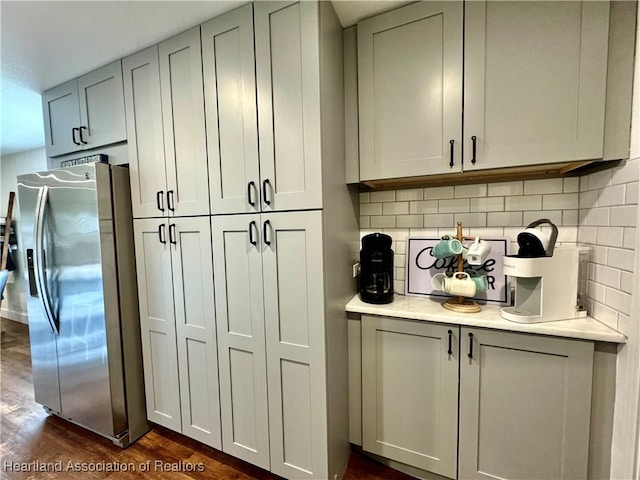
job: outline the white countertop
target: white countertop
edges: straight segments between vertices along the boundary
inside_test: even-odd
[[[346,304],[346,311],[355,313],[438,322],[442,323],[528,333],[616,343],[626,343],[627,339],[623,334],[603,324],[592,317],[537,323],[518,323],[501,318],[500,313],[501,307],[496,305],[481,305],[481,312],[466,314],[453,312],[445,309],[441,306],[442,300],[438,300],[411,296],[395,295],[393,303],[379,305],[362,302],[357,294]]]

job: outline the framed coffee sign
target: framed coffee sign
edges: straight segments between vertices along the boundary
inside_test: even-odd
[[[433,248],[442,241],[440,237],[408,237],[406,248],[405,294],[411,296],[424,296],[435,297],[444,299],[452,297],[448,294],[434,289],[432,285],[432,278],[439,273],[445,274],[457,271],[457,257],[437,258],[433,255]],[[503,274],[503,257],[509,254],[509,240],[505,238],[488,238],[482,237],[482,241],[487,242],[492,248],[481,265],[469,265],[465,259],[464,264],[464,270],[471,273],[486,276],[488,286],[486,290],[477,292],[472,299],[481,302],[509,305],[511,294],[508,276]]]

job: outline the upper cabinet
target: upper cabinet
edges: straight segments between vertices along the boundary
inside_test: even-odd
[[[69,153],[98,147],[126,140],[126,133],[121,62],[119,60],[43,93],[42,97],[47,157],[53,157]]]
[[[468,2],[465,7],[464,150],[463,170],[469,170],[603,158],[604,129],[609,25],[609,2],[592,1],[544,2]]]
[[[209,193],[207,167],[204,109],[199,26],[167,41],[126,58],[123,62],[129,157],[131,176],[133,214],[135,218],[170,216],[209,215]]]
[[[419,2],[363,21],[357,26],[360,172],[360,181],[430,175],[476,170],[601,159],[605,157],[605,109],[613,96],[606,90],[610,51],[610,12],[615,11],[607,1],[581,1],[499,2],[473,1],[463,2]],[[611,29],[620,28],[613,21]]]
[[[362,180],[445,173],[454,168],[460,169],[461,158],[462,110],[462,2],[419,2],[370,19],[358,24],[358,79],[360,142],[360,175]]]
[[[254,5],[250,4],[216,18],[202,26],[203,65],[207,124],[208,146],[211,212],[215,214],[322,208],[320,141],[319,68],[318,25],[309,20],[311,11],[318,8],[314,2],[259,2]]]

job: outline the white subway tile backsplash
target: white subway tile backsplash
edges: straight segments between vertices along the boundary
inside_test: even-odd
[[[593,301],[592,306],[589,310],[590,315],[596,318],[603,323],[613,329],[617,329],[618,319],[618,312],[611,308],[599,302]]]
[[[587,176],[588,181],[587,185],[587,189],[590,190],[602,188],[608,186],[611,182],[612,173],[610,169],[594,173]]]
[[[608,251],[607,265],[611,267],[616,268],[621,270],[632,271],[634,264],[634,257],[635,253],[634,250],[626,249],[613,248],[609,248]]]
[[[623,246],[623,241],[624,229],[620,227],[600,227],[597,231],[596,240],[596,244],[604,246],[621,247]]]
[[[552,179],[528,180],[524,182],[524,194],[548,194],[561,193],[563,190],[563,179],[559,178],[555,178]]]
[[[370,216],[370,228],[396,228],[396,220],[395,216]]]
[[[382,215],[409,215],[409,202],[388,202],[382,204],[383,208]]]
[[[623,245],[622,243],[623,248],[634,249],[636,248],[636,228],[624,228],[623,237]]]
[[[453,214],[424,214],[424,227],[431,228],[436,228],[445,227],[454,228],[455,226],[453,219]]]
[[[612,185],[599,190],[598,205],[600,207],[612,206],[617,205],[623,205],[625,196],[625,185]]]
[[[580,225],[578,232],[578,241],[582,243],[589,244],[595,244],[597,236],[597,227],[585,226]]]
[[[560,226],[562,223],[562,211],[558,210],[554,211],[549,210],[545,211],[527,211],[523,212],[523,221],[524,225],[528,225],[540,219],[548,219],[557,226]]]
[[[403,295],[405,294],[405,284],[404,277],[401,278],[403,279],[400,279],[394,278],[394,292],[398,294]]]
[[[607,265],[608,261],[608,256],[609,248],[595,245],[590,245],[590,249],[589,258],[590,262],[595,263],[593,264]]]
[[[637,205],[639,200],[639,182],[635,182],[626,184],[625,197],[625,205]]]
[[[377,215],[383,215],[382,203],[367,203],[360,205],[360,215],[364,216]]]
[[[597,190],[592,191],[581,191],[579,195],[579,209],[590,209],[598,206],[598,201],[599,195]]]
[[[410,201],[410,213],[413,214],[438,213],[438,200],[429,200],[425,201]]]
[[[396,201],[410,201],[423,200],[424,196],[424,189],[418,188],[416,189],[412,189],[400,190],[396,191]]]
[[[609,225],[610,219],[610,208],[603,207],[601,208],[593,208],[586,211],[586,216],[584,220],[584,225],[597,226],[605,226]]]
[[[513,181],[511,182],[503,182],[488,184],[488,196],[516,196],[524,194],[524,185],[522,181]]]
[[[446,186],[444,187],[433,187],[424,189],[424,200],[433,199],[447,199],[454,198],[454,186]]]
[[[491,212],[487,213],[487,227],[521,227],[524,225],[523,218],[523,212],[519,211],[512,212]]]
[[[596,279],[598,283],[608,286],[616,288],[620,288],[621,272],[617,269],[601,265],[595,265],[594,272],[594,279]]]
[[[579,192],[580,186],[580,178],[578,177],[572,177],[568,178],[564,178],[563,185],[563,192],[566,193],[570,193]]]
[[[487,184],[474,184],[470,185],[463,185],[455,186],[454,191],[454,198],[472,198],[483,197],[487,196]]]
[[[610,225],[615,226],[635,227],[637,222],[637,205],[630,205],[626,206],[617,206],[611,208]]]
[[[633,293],[633,272],[623,271],[621,272],[621,276],[620,283],[621,283],[620,287],[622,291],[630,294]]]
[[[470,212],[500,212],[504,211],[504,197],[483,197],[479,198],[470,198]]]
[[[528,195],[526,196],[513,196],[505,197],[505,211],[519,211],[542,210],[542,195]]]
[[[564,193],[562,194],[549,194],[543,196],[543,210],[573,209],[579,209],[579,194],[575,193]]]
[[[397,215],[396,219],[396,223],[398,228],[418,228],[423,227],[424,223],[423,215],[416,214],[414,215]]]
[[[397,293],[404,293],[404,266],[407,236],[439,237],[445,234],[455,234],[456,221],[463,222],[465,235],[485,237],[508,237],[511,253],[517,253],[516,237],[523,227],[535,220],[548,218],[559,227],[558,244],[571,244],[577,242],[591,246],[587,303],[590,315],[616,329],[622,319],[628,318],[635,261],[637,209],[639,191],[638,172],[640,160],[636,159],[616,168],[578,177],[435,187],[360,193],[360,221],[361,235],[375,231],[383,231],[393,237],[396,264],[394,285]]]
[[[469,212],[470,210],[469,203],[470,205],[469,199],[455,199],[439,200],[438,205],[439,213],[448,213]]]
[[[626,315],[630,315],[631,311],[631,295],[627,293],[621,291],[617,289],[607,288],[606,293],[606,299],[605,304],[610,307]]]
[[[487,220],[486,218],[487,214],[483,212],[479,213],[454,213],[454,221],[456,224],[459,220],[466,227],[483,227],[487,226]]]
[[[565,226],[576,226],[579,224],[578,215],[578,210],[563,210],[562,215],[562,225]]]
[[[380,191],[370,192],[370,202],[395,202],[395,190],[390,190],[388,191]]]
[[[639,167],[640,163],[637,159],[633,160],[628,160],[622,165],[612,168],[612,174],[611,183],[616,184],[632,182],[637,181],[640,177]]]

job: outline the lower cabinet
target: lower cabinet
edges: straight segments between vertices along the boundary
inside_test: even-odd
[[[221,449],[220,414],[215,317],[213,295],[213,279],[210,222],[209,217],[176,218],[167,219],[134,219],[134,230],[139,296],[147,412],[149,420],[181,433],[216,448]]]
[[[325,320],[322,231],[322,211],[212,216],[212,230],[214,250],[215,305],[218,329],[222,431],[222,450],[287,478],[328,478],[328,469],[325,358]]]
[[[468,479],[587,479],[594,342],[446,325],[418,321],[362,316],[362,447],[366,451],[449,478]]]

